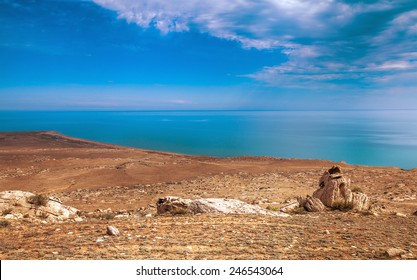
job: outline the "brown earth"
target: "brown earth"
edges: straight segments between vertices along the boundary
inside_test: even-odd
[[[359,188],[369,196],[378,214],[333,211],[321,213],[310,213],[300,212],[287,218],[252,215],[212,215],[156,216],[155,203],[159,197],[170,195],[193,199],[203,197],[224,197],[237,199],[272,209],[278,209],[291,199],[313,193],[323,172],[336,163],[328,161],[314,160],[282,159],[267,157],[254,157],[220,158],[201,156],[191,156],[122,147],[67,137],[53,132],[28,132],[24,133],[0,133],[0,190],[19,190],[59,197],[64,204],[78,208],[84,218],[82,222],[41,223],[25,220],[11,220],[9,225],[0,227],[0,259],[381,259],[388,258],[385,252],[390,248],[404,249],[406,254],[394,258],[417,258],[417,216],[413,214],[417,209],[417,170],[404,170],[392,167],[370,167],[339,163],[347,177],[352,179],[352,188]],[[120,236],[106,236],[106,225],[114,225],[121,231]],[[108,208],[112,210],[102,211],[95,210]]]

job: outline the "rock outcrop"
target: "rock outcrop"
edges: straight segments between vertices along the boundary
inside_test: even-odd
[[[313,193],[313,197],[318,198],[326,206],[331,208],[346,207],[346,209],[350,209],[354,210],[363,211],[369,210],[370,206],[370,201],[367,195],[359,192],[352,192],[349,187],[351,183],[350,179],[345,177],[342,172],[341,168],[337,166],[334,166],[323,174],[319,181],[319,189]]]
[[[340,167],[338,166],[334,166],[324,173],[319,180],[319,188],[314,192],[312,197],[307,196],[307,198],[302,200],[300,203],[307,211],[316,212],[324,211],[326,207],[335,209],[350,210],[365,211],[370,209],[370,200],[366,194],[359,192],[352,192],[350,188],[351,183],[350,179],[344,176]]]
[[[280,212],[270,211],[259,206],[249,204],[236,199],[214,198],[204,198],[192,200],[171,196],[160,198],[157,202],[157,213],[160,214],[168,213],[175,214],[187,214],[210,213],[237,214],[255,214],[275,216],[286,217],[290,215]]]
[[[52,222],[79,218],[77,214],[78,210],[75,208],[69,206],[63,205],[61,201],[57,198],[41,195],[36,195],[30,192],[18,191],[4,191],[0,193],[0,213],[4,219],[19,219],[26,218],[32,220],[44,220]]]

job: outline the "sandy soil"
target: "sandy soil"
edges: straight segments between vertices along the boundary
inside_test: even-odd
[[[9,226],[0,228],[0,259],[7,259],[365,259],[384,259],[386,250],[393,247],[404,250],[403,258],[417,259],[417,217],[414,213],[417,209],[417,170],[404,170],[393,167],[370,167],[338,163],[352,182],[352,187],[358,187],[370,197],[376,209],[380,209],[378,216],[360,213],[334,211],[322,213],[299,213],[287,218],[246,215],[212,215],[156,216],[155,202],[160,196],[173,195],[186,198],[213,197],[225,197],[237,199],[272,209],[278,209],[290,199],[312,193],[317,187],[321,174],[335,163],[329,161],[288,159],[257,157],[220,158],[200,156],[191,156],[122,147],[67,137],[53,132],[29,132],[25,133],[0,133],[0,190],[20,190],[59,197],[65,204],[78,208],[85,217],[81,222],[48,223],[36,224],[23,220],[13,220]],[[106,236],[106,228],[109,224],[117,227],[121,232],[121,236]],[[111,208],[106,213],[95,210]]]

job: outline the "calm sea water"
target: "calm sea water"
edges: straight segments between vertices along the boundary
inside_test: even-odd
[[[208,155],[223,157],[245,155],[270,156],[292,158],[309,158],[326,159],[364,165],[396,166],[408,169],[417,167],[417,111],[157,111],[133,112],[52,112],[0,111],[0,131],[54,130],[70,136],[127,146],[189,154]]]

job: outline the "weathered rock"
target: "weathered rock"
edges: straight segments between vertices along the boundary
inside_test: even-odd
[[[259,206],[249,204],[236,199],[214,198],[205,198],[193,200],[188,199],[184,199],[177,197],[171,196],[160,198],[157,203],[157,210],[158,214],[170,213],[173,214],[185,214],[212,213],[235,214],[256,214],[276,216],[287,217],[290,215],[280,212],[276,212],[267,210]]]
[[[401,217],[407,217],[407,215],[403,213],[399,212],[395,213],[396,216]]]
[[[401,254],[401,258],[403,259],[410,260],[415,259],[415,257],[413,253],[408,253],[404,254]]]
[[[8,214],[4,216],[4,219],[14,219],[12,220],[22,219],[23,217],[24,216],[20,213],[17,213],[13,214]]]
[[[188,199],[185,199],[173,196],[166,196],[168,197],[159,198],[156,205],[158,214],[170,213],[173,214],[185,214],[190,212],[190,208],[192,207],[192,200]]]
[[[338,208],[340,207],[349,208],[353,210],[364,211],[369,210],[370,206],[370,200],[366,194],[353,192],[349,189],[351,183],[349,179],[344,176],[341,172],[341,168],[337,166],[334,166],[323,174],[319,181],[319,188],[313,193],[313,197],[318,199],[326,206],[332,208]]]
[[[114,216],[114,219],[125,219],[129,218],[129,214],[127,213],[123,213],[125,214],[119,214]]]
[[[313,197],[320,199],[323,204],[328,207],[333,207],[334,202],[341,199],[345,200],[348,199],[351,193],[349,189],[350,183],[350,179],[346,178],[340,173],[335,173],[331,174],[329,171],[325,171],[320,179],[319,184],[319,188],[313,193]]]
[[[107,234],[112,236],[116,236],[121,234],[120,233],[118,229],[114,226],[107,226]]]
[[[369,197],[366,194],[362,193],[351,192],[351,195],[349,199],[348,200],[352,207],[352,210],[363,211],[369,210],[371,205]]]
[[[280,208],[280,211],[285,213],[289,213],[294,211],[298,208],[301,207],[299,201],[293,201]]]
[[[307,211],[312,212],[322,212],[326,210],[326,206],[317,198],[309,196],[307,196],[304,202],[303,206]]]
[[[385,252],[388,257],[395,257],[408,253],[405,250],[397,248],[390,248]]]
[[[45,219],[51,222],[59,221],[78,217],[78,209],[68,206],[62,204],[59,199],[53,197],[43,196],[38,196],[30,192],[16,191],[4,191],[0,193],[0,212],[4,214],[5,218],[16,219],[28,218],[31,220]],[[34,198],[42,198],[42,201],[39,199],[35,202]]]
[[[338,174],[342,173],[342,170],[340,166],[336,165],[334,166],[333,166],[327,171],[331,174]]]

